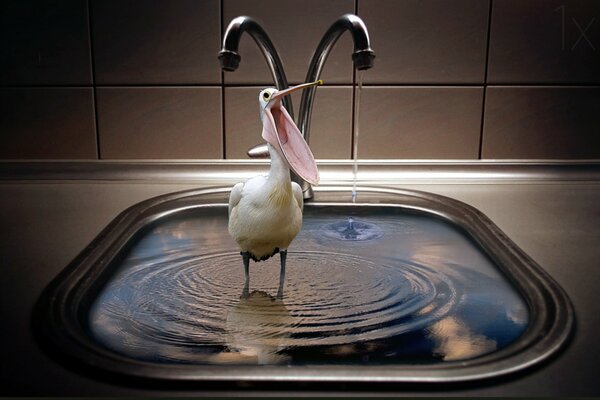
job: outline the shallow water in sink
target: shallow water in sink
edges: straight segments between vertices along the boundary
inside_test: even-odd
[[[305,210],[303,229],[289,249],[285,286],[282,299],[277,297],[279,278],[279,256],[260,263],[251,263],[249,295],[243,297],[244,277],[241,255],[227,232],[227,207],[194,210],[162,219],[140,234],[122,257],[115,273],[100,291],[89,312],[89,330],[93,338],[108,349],[135,359],[188,364],[236,364],[393,363],[436,363],[474,358],[507,346],[521,335],[527,327],[528,309],[523,299],[474,242],[451,224],[430,216],[408,214],[395,207],[323,207],[308,205]]]

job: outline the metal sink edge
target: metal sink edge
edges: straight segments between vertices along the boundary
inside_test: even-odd
[[[541,363],[557,353],[567,343],[574,326],[575,318],[573,307],[565,292],[548,274],[513,242],[488,218],[478,210],[457,200],[429,193],[380,187],[359,187],[360,193],[370,201],[356,206],[392,206],[432,215],[450,222],[467,232],[497,264],[526,299],[532,316],[529,328],[517,342],[492,354],[471,360],[432,366],[379,366],[241,367],[165,365],[131,360],[108,351],[89,339],[82,323],[82,313],[86,312],[93,290],[108,274],[106,268],[134,234],[148,224],[171,213],[190,208],[224,206],[230,188],[214,187],[161,195],[139,203],[122,212],[47,287],[36,305],[33,321],[38,340],[50,352],[58,350],[73,364],[114,374],[165,381],[317,381],[443,383],[481,380],[507,375]],[[322,186],[315,188],[315,205],[353,205],[347,201],[348,189],[344,187]]]
[[[596,160],[577,161],[573,160],[418,160],[409,161],[395,160],[358,160],[357,181],[365,185],[391,185],[405,183],[505,183],[554,182],[566,183],[573,182],[600,182],[600,161]],[[160,161],[130,160],[107,160],[85,161],[70,160],[54,161],[0,161],[0,181],[45,181],[49,180],[72,181],[80,180],[91,181],[157,181],[202,183],[213,186],[230,185],[264,172],[268,171],[268,160],[211,160],[197,161],[167,160]],[[353,162],[349,160],[318,160],[322,184],[349,183],[354,179]]]

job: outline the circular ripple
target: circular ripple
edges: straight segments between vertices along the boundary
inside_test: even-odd
[[[277,293],[279,277],[279,256],[262,263],[252,263],[250,287],[245,292],[242,262],[239,253],[203,255],[194,254],[195,249],[188,249],[184,256],[166,255],[158,259],[129,260],[129,265],[105,287],[90,311],[90,327],[96,339],[111,349],[134,357],[179,362],[240,362],[240,356],[265,363],[278,361],[284,349],[312,346],[336,346],[383,339],[422,329],[445,316],[457,302],[458,296],[450,278],[427,266],[396,260],[381,264],[353,255],[324,252],[289,252],[284,294],[281,298],[272,297]],[[227,355],[236,354],[236,359]]]
[[[376,239],[383,236],[383,230],[374,224],[359,220],[356,220],[349,216],[348,220],[331,223],[324,226],[321,232],[322,235],[329,238],[346,241],[363,241]]]

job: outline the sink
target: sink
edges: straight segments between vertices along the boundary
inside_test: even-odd
[[[163,381],[353,381],[450,382],[479,380],[514,373],[547,360],[566,344],[574,323],[573,309],[563,289],[481,212],[462,202],[430,193],[374,187],[360,187],[357,203],[352,203],[348,187],[326,186],[315,188],[315,200],[305,205],[303,228],[289,250],[284,294],[278,297],[279,257],[250,265],[250,286],[245,289],[242,262],[237,246],[227,233],[227,201],[229,188],[213,188],[174,193],[150,199],[125,210],[47,287],[37,305],[34,322],[39,342],[64,364],[116,374]]]

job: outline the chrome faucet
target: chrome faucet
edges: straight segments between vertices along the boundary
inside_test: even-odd
[[[240,16],[233,19],[230,23],[224,35],[222,49],[219,53],[218,58],[224,71],[235,71],[239,66],[241,58],[238,52],[240,40],[243,33],[247,32],[254,40],[263,54],[278,90],[282,90],[288,88],[288,83],[281,60],[272,42],[262,27],[254,20],[248,16]],[[294,117],[291,96],[287,96],[281,101],[292,118]]]
[[[367,29],[363,21],[357,16],[353,14],[345,14],[336,20],[325,33],[313,54],[305,81],[310,82],[319,80],[324,65],[331,50],[337,41],[345,31],[350,31],[354,42],[354,50],[352,56],[355,68],[359,70],[365,70],[372,67],[375,55],[370,46],[370,41]],[[237,52],[241,34],[246,30],[254,39],[263,53],[279,90],[289,87],[288,86],[281,61],[272,43],[260,25],[249,17],[242,16],[233,19],[224,35],[223,48],[219,54],[222,68],[227,71],[234,71],[238,66],[241,58]],[[310,133],[310,123],[316,87],[305,89],[302,96],[298,121],[298,127],[307,143],[309,143]],[[310,185],[292,172],[292,179],[301,185],[305,199],[309,199],[314,196]],[[268,150],[264,143],[248,150],[248,155],[253,158],[258,158],[268,156]],[[293,119],[293,111],[290,97],[286,96],[283,103]]]
[[[350,31],[354,44],[354,50],[352,56],[355,68],[359,70],[363,70],[370,69],[373,65],[375,54],[370,46],[370,41],[367,29],[363,21],[357,16],[353,14],[345,14],[336,20],[325,33],[317,47],[311,60],[305,81],[309,82],[318,80],[321,74],[324,65],[331,50],[337,41],[346,30]],[[310,124],[316,87],[312,87],[303,91],[299,113],[298,126],[303,135],[304,139],[309,143],[310,133]],[[295,176],[291,177],[301,185],[305,200],[313,197],[312,188],[310,184]]]

